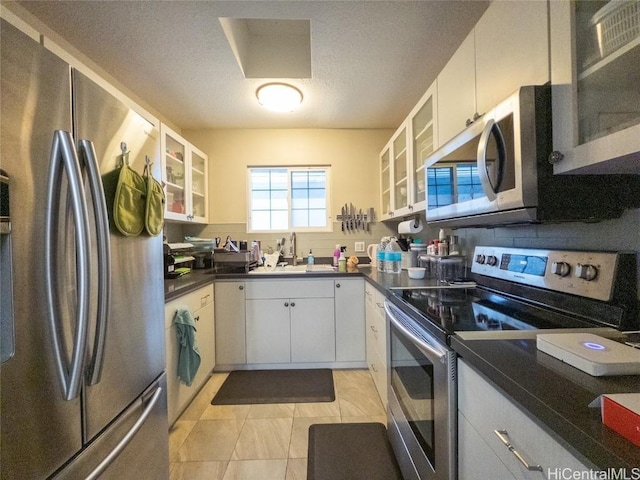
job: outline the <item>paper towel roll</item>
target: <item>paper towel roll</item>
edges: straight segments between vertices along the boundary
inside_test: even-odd
[[[417,233],[422,231],[423,227],[421,219],[417,218],[419,219],[414,219],[398,223],[398,234],[410,234]]]

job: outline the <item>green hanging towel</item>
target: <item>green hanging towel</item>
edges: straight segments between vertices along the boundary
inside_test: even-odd
[[[176,311],[174,319],[179,347],[177,372],[179,380],[188,386],[191,386],[201,362],[200,354],[196,342],[195,334],[196,330],[195,325],[195,321],[191,313],[185,308],[181,308]]]

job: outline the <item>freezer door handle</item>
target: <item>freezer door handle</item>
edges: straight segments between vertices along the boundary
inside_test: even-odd
[[[127,446],[144,424],[161,396],[162,391],[162,387],[158,386],[141,415],[128,432],[123,437],[113,450],[109,453],[95,469],[87,476],[85,480],[96,480],[109,466]]]
[[[87,172],[88,183],[95,217],[96,241],[98,253],[97,258],[98,273],[97,278],[97,308],[95,337],[93,347],[93,352],[88,369],[88,379],[89,385],[96,385],[100,380],[104,360],[105,342],[109,314],[111,279],[111,251],[107,207],[95,149],[93,143],[88,140],[80,140],[81,159]]]
[[[53,344],[56,365],[64,399],[71,400],[78,396],[83,378],[84,361],[86,350],[90,298],[89,293],[90,271],[89,262],[90,242],[87,204],[82,183],[82,175],[73,140],[69,131],[55,130],[53,140],[50,161],[50,168],[47,189],[47,205],[45,217],[45,279],[47,308]],[[65,341],[62,325],[63,316],[60,310],[61,300],[56,289],[59,260],[58,241],[62,194],[62,179],[66,172],[68,191],[67,196],[74,224],[75,248],[76,292],[75,327],[70,365],[66,365]]]

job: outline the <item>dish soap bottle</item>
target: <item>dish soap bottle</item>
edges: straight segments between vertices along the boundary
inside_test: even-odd
[[[344,255],[344,252],[341,248],[340,253],[340,255],[338,261],[338,271],[341,272],[346,272],[347,270],[347,261]]]
[[[336,244],[336,246],[333,255],[333,266],[337,268],[339,267],[339,259],[341,252],[341,248],[340,244]]]
[[[315,260],[313,254],[312,255],[312,250],[310,249],[307,259],[307,264],[309,265],[313,265]]]

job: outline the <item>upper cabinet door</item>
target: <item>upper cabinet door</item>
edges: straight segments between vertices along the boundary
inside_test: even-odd
[[[193,221],[199,223],[207,223],[208,219],[208,203],[207,199],[208,185],[208,156],[192,145],[190,147],[190,171],[191,175],[190,182],[191,189],[190,198],[190,209]]]
[[[391,182],[391,141],[385,147],[380,155],[381,202],[382,219],[386,219],[391,217],[393,213]]]
[[[472,120],[476,109],[475,38],[474,32],[472,30],[437,77],[437,85],[438,93],[437,97],[438,107],[438,144],[441,146],[465,128],[467,120]]]
[[[640,1],[585,1],[573,2],[565,1],[550,1],[551,69],[553,108],[554,173],[596,174],[601,173],[640,173],[640,70]]]
[[[409,131],[409,137],[411,141],[409,150],[410,160],[409,204],[414,212],[423,212],[426,208],[426,189],[425,160],[437,147],[437,107],[436,82],[434,82],[410,114],[408,123]]]
[[[484,14],[438,76],[438,137],[440,146],[462,131],[469,123],[497,105],[522,86],[546,84],[550,79],[549,62],[549,41],[548,2],[535,0],[511,2],[501,1],[492,2]]]
[[[550,81],[549,62],[549,48],[548,3],[543,0],[509,2],[501,1],[492,3],[475,26],[476,110],[482,114],[493,108],[523,85],[542,85]]]
[[[162,152],[163,180],[165,184],[165,219],[185,222],[208,223],[208,156],[202,152],[166,125],[161,124],[161,148]]]

